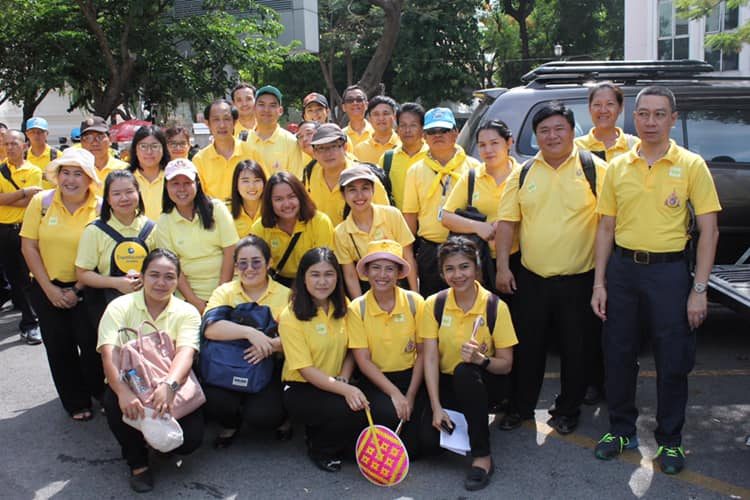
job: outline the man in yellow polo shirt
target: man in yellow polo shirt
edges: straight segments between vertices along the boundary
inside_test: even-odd
[[[591,302],[594,311],[604,322],[603,345],[606,373],[606,397],[609,409],[609,431],[600,440],[595,451],[596,457],[605,460],[613,458],[625,449],[637,447],[636,424],[638,413],[635,403],[640,339],[639,318],[645,315],[652,338],[657,378],[656,442],[658,462],[663,472],[674,475],[684,468],[685,457],[681,441],[688,395],[688,376],[695,362],[696,330],[704,321],[707,313],[706,289],[718,241],[717,213],[721,208],[713,180],[705,162],[701,157],[679,146],[670,139],[670,131],[677,119],[675,95],[665,87],[645,87],[637,96],[633,118],[641,144],[613,160],[607,172],[597,208],[601,217],[596,243],[596,271]],[[690,276],[687,253],[689,208],[688,203],[692,205],[700,235],[697,242],[694,278]]]
[[[353,148],[370,137],[373,132],[373,126],[365,119],[365,114],[368,107],[368,101],[367,96],[363,88],[358,85],[351,85],[345,89],[342,95],[343,102],[342,107],[348,118],[349,123],[343,130]]]
[[[7,131],[3,136],[3,146],[7,155],[6,159],[0,163],[0,263],[10,284],[13,303],[22,313],[20,325],[21,339],[30,345],[39,345],[42,341],[36,316],[30,305],[27,294],[30,283],[28,270],[21,253],[21,246],[19,234],[26,207],[33,196],[41,190],[42,173],[40,169],[23,158],[26,147],[24,134],[19,131]]]
[[[213,137],[213,141],[194,156],[192,160],[198,171],[201,184],[204,191],[207,195],[224,201],[228,206],[231,202],[232,180],[235,167],[241,160],[256,159],[250,143],[234,138],[234,128],[238,118],[238,111],[227,99],[219,99],[206,106],[204,113],[210,131]]]
[[[499,292],[516,294],[516,313],[514,317],[519,341],[514,354],[515,393],[511,398],[511,409],[498,424],[502,430],[511,430],[520,426],[523,420],[533,418],[544,377],[546,349],[549,338],[557,338],[560,347],[561,363],[560,392],[549,412],[552,416],[548,423],[561,434],[573,432],[578,424],[579,415],[586,388],[585,377],[586,344],[599,326],[589,307],[590,290],[593,283],[594,243],[597,225],[596,196],[606,171],[606,163],[587,151],[581,153],[574,144],[575,121],[572,110],[557,101],[543,104],[531,120],[540,151],[534,158],[510,174],[500,203],[496,242]],[[509,270],[509,256],[517,229],[519,229],[522,265],[517,277]],[[526,172],[521,184],[521,172]]]
[[[26,160],[35,165],[41,169],[43,173],[43,180],[42,187],[46,189],[54,187],[53,184],[46,180],[45,170],[47,165],[61,154],[59,150],[48,145],[47,142],[49,126],[46,119],[39,117],[32,117],[26,121],[26,135],[30,146],[26,154]]]
[[[255,110],[255,87],[247,83],[242,82],[235,86],[231,93],[232,102],[238,111],[238,118],[234,126],[234,136],[242,140],[246,140],[256,125]]]
[[[448,237],[448,231],[441,223],[443,205],[458,180],[467,168],[477,168],[480,164],[477,160],[467,155],[463,149],[455,143],[458,133],[454,116],[449,108],[432,108],[425,115],[423,128],[429,150],[425,157],[411,166],[406,175],[404,186],[403,214],[413,234],[417,235],[417,259],[420,293],[426,297],[447,287],[438,272],[437,249]]]
[[[368,102],[367,116],[373,127],[373,132],[369,138],[361,142],[354,147],[354,154],[360,161],[370,163],[377,163],[379,159],[385,152],[394,148],[401,144],[399,137],[394,130],[395,119],[398,109],[398,105],[395,100],[387,96],[377,95]]]
[[[283,112],[281,92],[275,86],[266,85],[256,90],[255,105],[256,129],[249,134],[248,142],[254,151],[256,159],[268,177],[279,171],[293,172],[296,166],[298,146],[295,136],[280,126],[278,122]]]
[[[80,126],[82,147],[90,152],[94,157],[97,176],[102,183],[101,186],[96,188],[97,194],[102,195],[104,181],[107,175],[113,170],[127,168],[129,164],[110,155],[111,143],[109,136],[109,128],[104,118],[97,116],[93,116],[82,121]]]
[[[4,123],[0,122],[0,163],[5,161],[7,155],[5,145],[5,137],[8,132],[8,126]]]

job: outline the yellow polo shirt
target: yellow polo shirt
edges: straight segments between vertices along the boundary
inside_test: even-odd
[[[403,209],[405,181],[408,169],[415,163],[425,158],[429,150],[427,144],[423,142],[419,151],[412,156],[408,155],[403,149],[402,144],[393,149],[393,155],[389,177],[391,182],[392,192],[392,196],[394,200],[395,206],[401,210]],[[384,168],[384,153],[379,159],[377,163],[381,168]]]
[[[307,222],[297,221],[293,233],[301,232],[301,235],[283,268],[278,274],[286,278],[295,278],[301,259],[308,250],[318,247],[332,247],[333,241],[333,227],[329,218],[322,212],[318,210],[311,220]],[[277,226],[269,228],[263,226],[262,220],[258,220],[252,226],[251,233],[261,238],[267,242],[270,248],[274,266],[278,264],[290,242],[292,237]]]
[[[720,211],[721,207],[712,177],[704,159],[670,141],[671,145],[666,155],[657,161],[649,168],[646,160],[640,157],[637,148],[616,158],[610,163],[599,198],[597,209],[598,214],[616,217],[615,242],[624,248],[654,252],[670,252],[681,251],[685,248],[688,238],[686,230],[689,217],[687,202],[691,202],[697,215]]]
[[[90,223],[84,230],[79,241],[75,266],[82,269],[95,271],[104,276],[109,276],[111,271],[111,258],[117,242],[99,228]],[[112,214],[106,223],[126,238],[136,237],[148,220],[144,215],[137,216],[131,225],[125,226]],[[149,250],[156,248],[156,228],[154,227],[145,242]],[[140,272],[140,268],[135,270]]]
[[[241,281],[237,278],[233,280],[223,284],[213,291],[207,304],[204,315],[212,309],[222,306],[227,306],[236,307],[242,304],[253,302],[257,302],[258,304],[268,306],[271,310],[273,317],[278,321],[282,312],[289,303],[290,289],[272,279],[268,278],[268,285],[265,291],[257,301],[254,301],[247,296],[242,287]]]
[[[257,159],[250,143],[235,139],[233,155],[228,159],[218,153],[212,143],[195,154],[192,160],[198,171],[201,184],[205,193],[211,197],[219,199],[227,204],[231,201],[232,181],[233,173],[236,166],[240,161],[250,159]]]
[[[253,224],[261,218],[261,211],[260,206],[256,212],[254,217],[250,217],[245,210],[241,207],[238,217],[234,219],[234,222],[239,238],[242,238],[251,234]]]
[[[483,162],[475,171],[475,181],[472,205],[483,214],[487,216],[486,222],[491,223],[499,220],[498,210],[508,177],[499,185],[491,175],[486,172],[486,166]],[[458,181],[448,197],[443,208],[446,211],[454,213],[460,209],[466,209],[468,205],[468,195],[469,173],[467,169]],[[518,236],[516,234],[511,251],[511,255],[519,250]],[[489,245],[492,256],[496,256],[494,240]],[[512,170],[518,168],[515,158],[509,157],[512,164]]]
[[[318,307],[316,316],[309,321],[299,321],[289,305],[281,314],[279,321],[279,333],[281,338],[285,359],[282,371],[282,381],[307,382],[300,373],[300,369],[308,367],[315,367],[331,377],[339,376],[347,351],[348,342],[345,317],[337,319],[333,317],[334,308],[330,304],[328,314]]]
[[[145,178],[140,169],[134,172],[134,176],[138,183],[145,210],[145,214],[150,220],[157,221],[162,213],[162,204],[164,189],[164,170],[160,170],[156,178],[152,182]]]
[[[350,303],[346,321],[350,349],[368,349],[373,363],[384,373],[401,371],[413,368],[417,357],[416,343],[422,341],[416,336],[420,317],[423,313],[424,300],[418,293],[405,291],[397,286],[395,306],[391,312],[383,311],[370,290]],[[406,294],[411,294],[416,310],[413,315]],[[365,304],[365,316],[361,316],[361,304],[363,300]]]
[[[27,207],[24,217],[20,236],[29,239],[38,241],[41,258],[50,280],[58,280],[65,283],[76,282],[75,264],[79,240],[86,226],[93,220],[98,217],[99,205],[99,199],[91,190],[85,203],[72,214],[64,207],[59,191],[55,189],[52,201],[42,218],[43,197],[48,196],[48,191],[42,191],[34,196]]]
[[[378,161],[385,151],[393,149],[401,144],[400,139],[394,130],[386,143],[381,143],[375,140],[374,135],[372,135],[367,139],[361,142],[354,147],[354,154],[360,161],[377,164]]]
[[[456,303],[453,290],[449,289],[443,312],[442,323],[438,325],[434,315],[434,305],[437,298],[437,293],[432,295],[426,299],[418,333],[422,339],[438,339],[440,373],[452,375],[457,365],[462,362],[461,355],[461,346],[470,340],[474,323],[477,317],[482,316],[485,320],[484,324],[478,330],[476,337],[482,353],[490,357],[494,356],[495,350],[511,347],[518,343],[508,307],[502,300],[498,300],[495,328],[490,333],[486,315],[487,301],[491,293],[475,282],[478,293],[475,302],[469,311],[465,312]]]
[[[108,163],[101,169],[96,168],[97,176],[101,182],[101,186],[97,186],[94,184],[92,184],[92,188],[96,190],[96,194],[100,196],[103,194],[104,182],[107,176],[111,171],[116,170],[127,168],[129,164],[112,156],[108,156]]]
[[[412,244],[415,239],[401,213],[396,207],[372,204],[373,218],[371,227],[369,232],[365,232],[358,227],[350,214],[343,222],[336,226],[334,233],[334,251],[341,265],[358,262],[367,252],[367,246],[370,241],[388,239],[396,241],[404,247]]]
[[[260,164],[268,178],[276,172],[284,171],[293,173],[297,167],[297,153],[298,145],[295,136],[288,131],[277,125],[276,129],[268,139],[261,139],[256,131],[252,131],[249,136],[248,141],[254,151],[256,161]]]
[[[575,143],[579,148],[586,149],[593,152],[605,152],[606,161],[609,162],[616,157],[627,152],[640,142],[638,137],[624,133],[622,129],[615,127],[619,134],[615,143],[611,148],[607,148],[603,142],[596,138],[592,128],[587,135],[582,136],[575,138]]]
[[[243,125],[242,124],[239,119],[235,122],[234,127],[234,132],[233,134],[235,138],[239,139],[240,135],[243,131],[247,131],[249,138],[249,136],[253,129],[249,129],[247,128]]]
[[[374,132],[374,128],[372,126],[369,121],[365,120],[365,126],[362,132],[359,133],[353,129],[348,125],[341,130],[347,135],[348,141],[354,149],[358,144],[370,138]]]
[[[334,226],[343,221],[343,214],[345,205],[345,201],[337,181],[330,190],[323,175],[323,167],[318,163],[313,167],[307,187],[308,192],[315,203],[318,210],[327,214]],[[373,204],[389,205],[388,197],[386,191],[378,179],[375,183],[375,190],[372,201]],[[353,166],[354,162],[347,158],[345,168],[349,168]]]
[[[417,162],[408,169],[405,181],[403,213],[417,213],[418,225],[418,236],[437,243],[442,243],[447,239],[449,232],[441,223],[443,204],[454,188],[458,178],[469,168],[478,168],[480,164],[476,159],[467,155],[460,146],[456,146],[456,153],[444,168],[451,169],[457,177],[445,174],[436,189],[431,193],[434,180],[438,174],[444,167],[427,155],[424,159]]]
[[[51,146],[47,145],[41,155],[35,155],[31,150],[31,148],[28,149],[26,155],[26,160],[41,169],[43,174],[42,187],[45,189],[51,189],[56,186],[46,179],[46,166],[52,161],[51,154],[52,149]],[[57,153],[58,158],[62,153],[56,149]]]
[[[569,157],[556,169],[543,160],[541,153],[537,154],[520,191],[518,187],[521,168],[515,169],[508,178],[499,209],[499,220],[520,222],[520,244],[523,266],[534,273],[544,277],[579,274],[591,270],[594,265],[594,244],[597,228],[596,199],[583,172],[578,153],[578,148],[574,147]],[[607,164],[593,155],[597,177],[597,193],[601,192]]]
[[[219,284],[224,249],[237,243],[239,239],[231,216],[225,205],[220,200],[212,199],[214,224],[212,229],[205,230],[197,213],[192,220],[186,220],[175,207],[171,212],[162,214],[158,221],[156,232],[157,247],[166,248],[174,252],[180,259],[182,269],[194,293],[203,300],[207,300]]]
[[[138,330],[144,321],[152,322],[158,328],[168,334],[174,342],[177,349],[181,347],[190,347],[199,352],[199,334],[201,322],[200,314],[194,306],[172,295],[166,308],[154,319],[150,314],[145,304],[144,292],[142,290],[118,297],[108,304],[100,322],[98,330],[97,353],[105,345],[121,346],[124,339],[132,340],[135,336],[131,333],[122,334],[119,329],[126,327]],[[151,328],[147,326],[144,333],[151,333]]]
[[[25,160],[21,165],[17,167],[10,164],[10,162],[6,162],[11,177],[19,189],[15,187],[2,175],[0,175],[0,193],[12,193],[24,188],[34,186],[41,187],[42,183],[42,172],[40,168]],[[8,205],[0,205],[0,224],[17,224],[23,221],[25,209],[25,207],[16,207]]]

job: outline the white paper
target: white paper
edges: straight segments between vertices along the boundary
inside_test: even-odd
[[[463,414],[454,410],[444,409],[455,426],[453,433],[450,434],[443,430],[440,431],[440,446],[459,455],[467,455],[471,451],[468,432],[468,424]]]

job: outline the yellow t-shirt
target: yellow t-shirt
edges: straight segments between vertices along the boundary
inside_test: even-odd
[[[161,330],[166,332],[175,343],[175,348],[190,347],[199,351],[199,334],[201,322],[200,314],[192,305],[176,297],[172,296],[166,308],[154,320],[148,311],[145,302],[143,290],[118,297],[109,303],[100,321],[98,330],[97,353],[105,345],[121,346],[126,337],[129,341],[134,337],[131,332],[127,336],[119,331],[123,326],[138,330],[144,321],[150,321]],[[151,333],[151,328],[147,326],[143,333]]]
[[[382,311],[371,290],[350,303],[346,324],[349,337],[349,349],[368,349],[373,363],[384,373],[407,370],[413,367],[417,358],[417,342],[422,342],[417,336],[417,330],[421,316],[423,313],[424,299],[415,292],[409,292],[397,287],[395,306],[391,312]],[[415,312],[413,313],[406,294],[411,294]],[[363,301],[365,305],[365,316],[361,314]]]
[[[420,150],[412,156],[409,156],[403,149],[401,145],[393,149],[393,155],[389,177],[391,182],[392,194],[394,200],[395,206],[401,210],[403,209],[405,182],[408,169],[415,163],[425,158],[429,150],[428,146],[423,142]],[[385,152],[379,159],[377,164],[383,169]]]
[[[34,186],[41,187],[42,183],[42,170],[28,161],[24,161],[20,166],[16,167],[5,161],[11,178],[19,188],[14,187],[3,175],[0,175],[0,193],[12,193],[24,188]],[[0,205],[0,224],[17,224],[23,221],[25,207],[16,207],[8,205]],[[0,165],[4,162],[0,161]]]
[[[224,249],[236,244],[239,239],[231,216],[225,205],[219,200],[212,198],[214,225],[211,229],[205,229],[197,213],[192,220],[186,220],[175,207],[171,212],[162,214],[159,219],[156,231],[156,242],[158,247],[166,248],[174,252],[180,259],[182,270],[195,294],[206,301],[219,284]]]
[[[261,139],[256,131],[252,131],[249,136],[248,141],[254,151],[256,161],[260,164],[268,178],[276,172],[283,171],[294,173],[297,167],[296,163],[298,146],[295,136],[286,130],[277,125],[276,129],[268,139]]]
[[[90,223],[82,233],[75,262],[76,267],[87,270],[95,270],[103,276],[109,276],[111,271],[111,258],[117,242],[99,228]],[[131,225],[125,226],[113,214],[106,223],[126,238],[136,237],[148,220],[144,215],[137,216]],[[145,241],[149,251],[156,248],[156,228],[154,227]],[[136,267],[136,271],[141,272],[140,267]]]
[[[594,265],[594,243],[597,229],[598,217],[595,210],[597,201],[585,176],[579,159],[578,148],[574,147],[569,157],[556,169],[550,166],[539,153],[528,171],[523,187],[519,192],[519,179],[521,168],[515,169],[508,178],[499,209],[499,220],[520,222],[520,246],[523,266],[534,273],[544,277],[579,274],[591,270]],[[597,181],[597,193],[601,192],[607,164],[593,155]]]
[[[24,217],[20,236],[29,239],[38,241],[41,258],[50,280],[58,280],[65,283],[76,282],[75,264],[79,240],[86,226],[97,217],[100,206],[99,198],[90,190],[87,201],[72,214],[64,207],[59,191],[55,190],[51,203],[42,218],[43,199],[51,191],[42,191],[34,196],[27,207]]]
[[[242,238],[251,234],[253,224],[261,218],[261,211],[260,206],[255,213],[254,217],[250,217],[245,210],[241,207],[238,217],[234,219],[234,223],[239,237]]]
[[[325,214],[318,210],[311,220],[307,222],[298,221],[291,236],[277,226],[269,228],[264,227],[261,220],[256,220],[250,232],[266,241],[270,247],[274,266],[278,265],[294,234],[300,231],[301,235],[283,268],[278,270],[280,275],[286,278],[294,278],[303,255],[310,249],[318,247],[332,247],[333,241],[333,227],[329,218]]]
[[[354,154],[361,162],[365,162],[377,164],[378,161],[385,152],[401,145],[400,139],[394,130],[386,143],[381,143],[375,140],[374,135],[372,135],[367,139],[361,142],[354,147]]]
[[[622,129],[615,127],[619,135],[614,145],[608,149],[603,142],[596,138],[592,128],[587,135],[579,137],[575,139],[575,144],[580,148],[595,152],[604,152],[606,161],[609,162],[616,157],[627,152],[640,142],[638,137],[624,133]]]
[[[475,281],[475,286],[478,292],[476,300],[469,311],[465,312],[456,304],[453,290],[449,289],[445,304],[441,325],[437,324],[434,313],[434,307],[437,297],[436,293],[426,299],[418,333],[422,339],[438,339],[440,373],[453,374],[456,366],[461,362],[461,346],[470,340],[474,323],[477,317],[482,316],[485,320],[484,324],[478,330],[476,337],[482,353],[490,357],[494,356],[495,350],[511,347],[518,343],[507,305],[502,300],[498,300],[497,314],[494,331],[490,332],[486,316],[487,302],[491,293]]]
[[[365,126],[362,132],[359,133],[350,127],[352,126],[347,126],[342,129],[347,136],[349,145],[350,143],[353,149],[360,143],[370,138],[374,131],[374,129],[369,121],[365,120]]]
[[[351,215],[336,227],[334,233],[334,250],[340,264],[356,263],[367,251],[367,246],[370,241],[388,239],[396,241],[404,247],[412,244],[415,239],[402,215],[397,208],[391,206],[377,205],[373,204],[373,221],[369,232],[362,231],[354,221]]]
[[[615,240],[618,245],[628,249],[655,252],[668,252],[683,251],[689,236],[686,231],[689,215],[686,202],[691,202],[697,215],[720,211],[721,207],[712,177],[704,160],[699,156],[671,142],[666,155],[657,161],[649,168],[646,160],[640,157],[637,148],[616,158],[610,163],[598,201],[597,213],[616,217]]]
[[[281,338],[285,359],[282,371],[282,381],[307,382],[298,370],[308,367],[315,367],[331,377],[339,376],[347,351],[348,342],[345,317],[337,319],[333,317],[333,305],[329,306],[328,314],[318,307],[316,317],[308,321],[299,321],[289,305],[282,313],[279,320],[279,333]]]
[[[437,243],[442,243],[447,239],[449,231],[441,224],[443,204],[454,188],[458,178],[469,168],[478,168],[480,164],[476,159],[467,155],[460,146],[456,146],[456,153],[445,167],[452,170],[456,177],[445,174],[436,189],[433,189],[433,184],[438,172],[444,169],[444,167],[428,156],[412,165],[407,172],[405,181],[403,213],[417,213],[418,225],[418,236]]]
[[[162,213],[162,204],[164,188],[164,170],[160,170],[158,176],[151,182],[143,176],[141,170],[137,170],[134,174],[139,187],[144,204],[145,214],[151,220],[157,221]]]
[[[228,159],[218,153],[212,143],[201,150],[193,157],[192,161],[197,168],[201,184],[204,191],[208,196],[219,199],[226,204],[230,203],[231,197],[233,172],[237,164],[241,161],[249,159],[257,160],[256,155],[250,143],[235,139],[233,155]]]
[[[108,159],[108,163],[101,169],[97,169],[97,176],[101,182],[100,186],[96,186],[96,185],[92,183],[92,189],[94,189],[97,195],[102,196],[104,186],[104,182],[107,176],[111,171],[116,170],[127,168],[129,164],[116,158],[109,156]]]
[[[257,304],[268,306],[271,310],[273,317],[278,321],[282,312],[289,302],[290,290],[283,285],[269,278],[267,288],[260,298],[256,301],[254,301],[247,296],[242,287],[241,282],[237,277],[233,280],[223,284],[213,291],[207,304],[204,315],[212,309],[222,306],[227,306],[236,307],[242,304],[252,302],[257,302]]]
[[[38,156],[33,153],[30,147],[27,151],[26,156],[26,160],[41,169],[43,174],[42,187],[45,189],[51,189],[56,186],[46,179],[46,167],[52,160],[52,147],[46,144],[45,150]],[[56,157],[60,156],[62,153],[58,150],[56,150]]]

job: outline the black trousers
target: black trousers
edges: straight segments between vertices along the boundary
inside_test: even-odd
[[[121,447],[122,456],[126,461],[131,470],[148,466],[148,449],[145,439],[140,431],[123,422],[117,395],[107,386],[102,402],[105,409],[108,425]],[[201,408],[178,420],[183,431],[184,443],[179,447],[172,452],[182,455],[190,454],[198,448],[202,442],[204,430],[204,421]]]
[[[638,370],[638,351],[640,346],[639,319],[645,316],[652,339],[657,375],[657,408],[655,437],[658,444],[669,447],[680,446],[688,395],[688,375],[694,366],[696,345],[696,333],[690,330],[687,320],[686,306],[691,284],[691,280],[686,261],[646,265],[636,264],[633,260],[613,253],[607,266],[607,318],[603,330],[603,349],[605,358],[607,402],[609,408],[610,432],[616,435],[635,436],[638,411],[635,404]]]
[[[516,388],[512,407],[525,418],[533,417],[544,378],[548,343],[555,337],[559,347],[561,362],[561,390],[555,402],[555,408],[551,414],[576,417],[580,414],[580,407],[586,390],[585,371],[587,329],[596,322],[590,303],[593,281],[593,271],[576,275],[546,278],[537,275],[522,266],[517,276],[516,329],[519,343],[516,347],[514,364]]]
[[[30,304],[29,295],[30,280],[27,265],[21,253],[21,241],[19,236],[20,224],[0,224],[0,265],[4,271],[6,279],[10,285],[11,297],[15,307],[21,311],[21,320],[18,328],[23,331],[36,327],[38,323],[36,316]]]
[[[284,389],[284,404],[293,421],[305,424],[308,449],[313,455],[325,457],[338,457],[344,454],[353,454],[357,437],[361,431],[367,424],[367,419],[364,411],[353,412],[348,406],[344,398],[340,395],[321,390],[309,383],[297,382],[286,382]]]
[[[92,404],[91,397],[100,399],[105,388],[103,368],[100,356],[96,351],[97,333],[91,326],[87,316],[86,301],[80,302],[72,309],[57,308],[50,302],[37,282],[32,280],[30,291],[31,302],[37,314],[50,369],[55,386],[64,408],[71,414],[86,409],[90,409]],[[63,287],[72,286],[72,283],[54,283]]]
[[[411,459],[417,459],[421,453],[419,430],[422,425],[425,414],[425,408],[429,405],[426,391],[423,384],[417,393],[412,411],[411,417],[408,422],[404,422],[399,436],[404,443]],[[400,422],[390,397],[382,391],[369,380],[365,378],[362,383],[362,389],[368,399],[373,419],[375,424],[380,424],[395,430]],[[410,385],[412,377],[412,369],[402,371],[385,373],[383,374],[405,395]]]
[[[418,266],[419,291],[422,296],[427,297],[448,287],[443,280],[441,276],[438,264],[437,253],[439,243],[433,242],[417,236],[418,245],[415,258]]]

